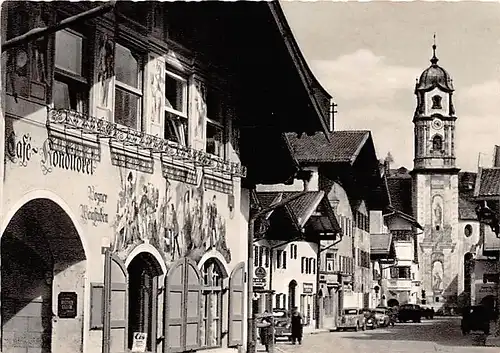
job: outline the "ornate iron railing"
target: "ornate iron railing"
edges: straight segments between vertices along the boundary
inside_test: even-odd
[[[96,135],[101,138],[108,138],[113,140],[126,146],[134,146],[143,150],[149,150],[153,153],[158,153],[167,158],[189,163],[219,172],[223,174],[239,177],[246,177],[246,168],[239,163],[227,161],[203,151],[180,145],[174,142],[155,136],[110,122],[104,119],[97,118],[71,110],[63,109],[49,109],[47,121],[47,124],[58,124],[70,129],[80,130],[84,133]]]

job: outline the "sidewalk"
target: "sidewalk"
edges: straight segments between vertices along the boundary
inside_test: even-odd
[[[318,329],[308,328],[304,328],[303,333],[305,335],[318,334],[323,333],[327,333],[332,331],[329,329],[324,328]]]

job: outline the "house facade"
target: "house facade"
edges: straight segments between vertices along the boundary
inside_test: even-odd
[[[379,169],[370,132],[366,131],[333,131],[328,134],[328,139],[323,135],[318,134],[297,139],[295,135],[287,135],[296,158],[304,167],[313,170],[317,174],[319,190],[324,192],[334,212],[342,231],[342,237],[338,239],[325,239],[320,242],[318,261],[319,274],[317,287],[319,304],[317,308],[318,316],[317,327],[335,329],[337,324],[337,320],[343,308],[354,307],[369,307],[371,299],[375,294],[375,289],[372,285],[372,271],[370,256],[370,210],[383,210],[386,205],[386,195],[383,191]]]
[[[296,63],[303,59],[293,38],[283,32],[289,28],[277,3],[248,4],[239,6],[122,2],[118,4],[9,2],[2,5],[2,22],[6,21],[1,43],[16,40],[30,29],[49,27],[78,15],[80,20],[39,37],[18,43],[6,50],[1,72],[6,72],[2,93],[5,121],[2,144],[5,148],[1,204],[2,211],[2,351],[11,352],[22,350],[62,352],[121,352],[134,348],[155,352],[180,352],[204,349],[237,349],[246,343],[248,231],[251,190],[256,183],[272,183],[293,177],[298,167],[293,161],[282,138],[283,132],[320,131],[327,125],[330,97],[323,91],[308,89],[316,84],[309,71],[302,73]],[[281,94],[296,97],[295,113],[265,100],[259,107],[259,121],[248,93],[258,87],[272,93],[277,101]],[[255,77],[257,71],[266,75],[268,69],[276,79],[263,86]],[[257,49],[270,60],[257,65],[248,53]],[[260,130],[264,122],[275,121],[275,131]],[[246,39],[247,28],[259,22],[259,30]],[[267,134],[259,151],[251,141]],[[291,79],[289,87],[277,89],[283,76]],[[219,16],[226,16],[225,28],[216,26]],[[275,162],[271,168],[258,167],[263,160]],[[237,45],[244,38],[245,47]]]

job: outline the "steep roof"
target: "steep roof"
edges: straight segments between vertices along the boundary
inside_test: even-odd
[[[387,183],[389,191],[391,203],[391,206],[395,209],[408,215],[412,215],[412,178],[407,174],[392,174],[387,177]]]
[[[492,168],[480,168],[477,182],[475,187],[474,196],[477,197],[500,196],[500,167],[496,167]]]
[[[324,133],[317,133],[311,136],[304,136],[298,137],[297,134],[291,133],[286,134],[296,158],[299,162],[312,163],[331,163],[340,162],[353,163],[367,140],[370,138],[370,131],[339,131],[329,132],[326,137]]]

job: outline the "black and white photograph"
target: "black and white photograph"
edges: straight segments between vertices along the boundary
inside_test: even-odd
[[[362,353],[487,353],[500,351],[500,1],[336,1],[332,0],[208,1],[5,1],[1,2],[0,133],[0,263],[0,353]]]

